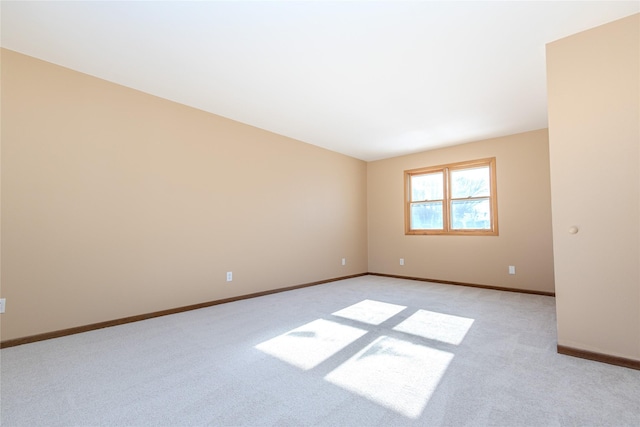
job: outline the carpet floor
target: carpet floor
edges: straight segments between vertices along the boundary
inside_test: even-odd
[[[640,426],[640,371],[613,366],[557,354],[555,300],[550,297],[372,276],[364,276],[345,280],[0,350],[1,426],[414,426]]]

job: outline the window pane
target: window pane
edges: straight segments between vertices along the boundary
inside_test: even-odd
[[[451,201],[451,229],[491,229],[491,222],[490,203],[488,198],[484,199]]]
[[[481,197],[490,196],[490,170],[488,166],[474,168],[457,170],[451,171],[451,197],[454,198]]]
[[[443,172],[437,172],[421,175],[416,175],[411,177],[411,201],[439,200],[443,199]]]
[[[411,229],[415,230],[418,229],[443,229],[443,211],[442,202],[430,202],[424,203],[412,204],[410,213]]]

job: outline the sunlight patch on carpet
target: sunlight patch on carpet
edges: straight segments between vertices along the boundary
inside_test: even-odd
[[[378,325],[394,316],[406,308],[405,306],[387,303],[367,299],[333,313],[333,315],[373,325]]]
[[[259,344],[255,348],[304,370],[313,368],[332,356],[348,345],[364,335],[367,331],[357,328],[340,324],[323,319],[319,319]]]
[[[327,381],[408,417],[414,419],[419,417],[436,388],[454,355],[450,353],[386,336],[381,336],[326,376]]]
[[[418,311],[392,329],[393,330],[411,334],[425,338],[439,341],[450,344],[459,345],[463,340],[473,323],[474,319],[457,316],[424,310],[418,310]]]

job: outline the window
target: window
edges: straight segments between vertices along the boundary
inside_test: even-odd
[[[496,163],[495,158],[484,159],[405,171],[405,234],[493,235],[498,235],[496,179]]]

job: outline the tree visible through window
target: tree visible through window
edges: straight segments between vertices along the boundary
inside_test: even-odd
[[[405,171],[405,234],[450,234],[473,235],[498,235],[497,218],[497,206],[495,158],[484,159]]]

